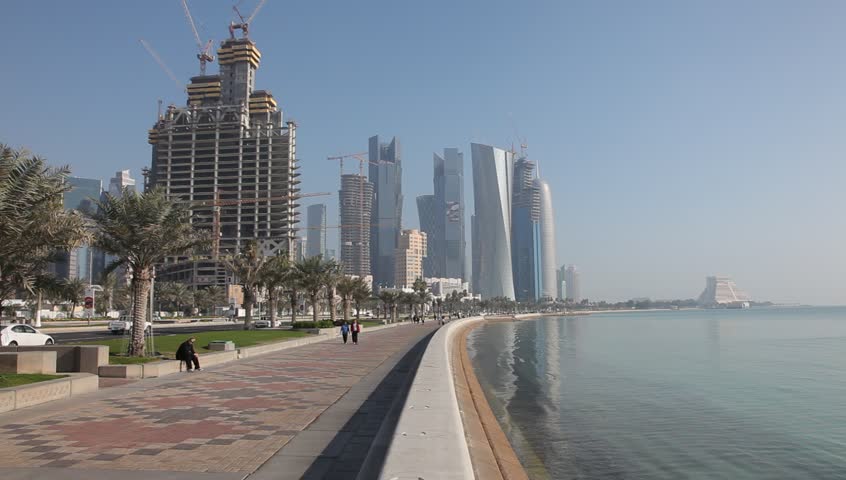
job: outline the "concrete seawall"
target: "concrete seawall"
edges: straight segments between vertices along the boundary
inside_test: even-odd
[[[424,353],[389,446],[379,480],[490,479],[523,479],[528,478],[485,400],[466,353],[466,337],[470,330],[480,325],[486,320],[482,316],[450,321],[436,332]]]

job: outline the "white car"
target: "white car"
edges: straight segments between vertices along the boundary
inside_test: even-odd
[[[52,337],[42,333],[28,325],[20,324],[11,324],[0,329],[0,346],[30,346],[53,345],[54,341]]]
[[[108,323],[108,327],[112,334],[116,335],[124,333],[131,330],[132,324],[131,319],[129,315],[122,315],[118,320],[114,320]],[[145,334],[149,333],[152,327],[151,323],[149,321],[145,321]],[[158,318],[154,318],[154,320],[158,320]]]

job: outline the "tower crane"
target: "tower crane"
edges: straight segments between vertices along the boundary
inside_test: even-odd
[[[206,71],[206,63],[214,61],[215,57],[210,53],[213,40],[208,40],[204,46],[197,29],[186,0],[181,0],[183,10],[193,33],[199,52],[197,56],[200,63],[200,69],[201,75],[205,75]]]
[[[266,0],[260,0],[250,16],[246,20],[239,10],[237,4],[233,6],[233,9],[240,19],[240,23],[230,23],[229,29],[231,38],[235,39],[234,32],[236,29],[240,29],[243,34],[243,38],[249,38],[249,25],[266,2]]]

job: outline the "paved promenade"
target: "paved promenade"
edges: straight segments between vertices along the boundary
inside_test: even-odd
[[[396,394],[402,390],[425,342],[419,342],[435,330],[434,321],[424,325],[404,325],[370,333],[364,329],[358,346],[335,339],[214,367],[202,372],[184,373],[117,386],[93,394],[0,415],[0,470],[4,479],[98,479],[102,478],[145,479],[190,479],[222,480],[250,478],[354,478]]]

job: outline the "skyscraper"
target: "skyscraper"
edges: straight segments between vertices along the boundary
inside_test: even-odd
[[[316,204],[307,207],[307,224],[306,257],[311,257],[319,255],[326,255],[326,230],[327,226],[326,215],[326,204]]]
[[[439,268],[433,263],[437,261],[439,246],[438,242],[442,237],[440,230],[441,225],[437,220],[437,209],[434,195],[421,195],[416,198],[420,229],[427,234],[427,255],[423,263],[424,275],[427,277],[434,277]]]
[[[96,284],[104,267],[104,255],[100,250],[88,245],[83,245],[68,251],[62,252],[57,259],[48,269],[60,279],[79,279]],[[75,210],[87,214],[93,214],[97,208],[96,202],[100,200],[102,192],[102,181],[98,179],[92,179],[76,177],[68,177],[67,182],[71,189],[63,194],[63,205],[66,210]]]
[[[371,274],[371,244],[371,231],[368,227],[371,221],[373,194],[373,186],[364,176],[356,174],[346,174],[341,176],[341,188],[339,195],[340,219],[341,223],[340,234],[340,259],[345,274],[358,276],[363,278]]]
[[[284,122],[282,113],[270,91],[255,90],[255,79],[261,56],[254,42],[247,38],[237,38],[230,31],[232,38],[222,41],[218,52],[219,74],[192,77],[188,86],[188,98],[186,107],[170,106],[149,132],[148,140],[152,147],[152,166],[149,178],[151,186],[163,188],[170,199],[194,203],[192,223],[218,233],[216,242],[222,255],[235,253],[251,241],[257,241],[264,254],[271,255],[281,251],[291,254],[296,236],[298,188],[296,150],[296,125],[290,121]],[[179,281],[197,286],[226,283],[227,274],[212,250],[198,259],[184,257],[171,259],[157,271],[157,280]],[[217,216],[212,204],[216,199],[225,202]]]
[[[542,266],[540,193],[535,186],[536,163],[525,158],[519,158],[514,165],[514,173],[512,199],[512,266],[516,299],[520,301],[538,300],[541,296],[542,280],[541,276]]]
[[[540,299],[556,299],[558,287],[556,283],[557,273],[556,268],[557,262],[556,247],[555,218],[550,185],[544,179],[534,179],[534,187],[540,198],[541,254],[541,280]]]
[[[463,154],[456,148],[445,148],[443,156],[433,154],[434,166],[434,195],[428,200],[431,204],[425,219],[423,210],[419,210],[421,229],[426,232],[429,246],[426,276],[444,278],[467,278],[465,226],[464,215],[464,169]],[[418,209],[422,206],[418,198]]]
[[[425,258],[427,249],[427,237],[426,233],[413,229],[401,231],[399,243],[396,253],[395,273],[396,285],[399,288],[411,288],[416,280],[423,278],[423,259]]]
[[[566,299],[566,265],[562,265],[556,272],[556,283],[558,291],[556,299],[563,301]]]
[[[476,292],[487,298],[501,296],[514,299],[514,285],[512,273],[511,250],[511,210],[513,163],[513,153],[495,147],[473,143],[471,147],[473,169],[475,212],[473,225],[474,267],[474,281]]]
[[[133,193],[136,189],[136,181],[130,175],[130,170],[123,170],[116,172],[115,176],[110,179],[108,190],[109,194],[115,197],[121,197],[124,189],[129,188]]]
[[[395,252],[398,244],[402,222],[402,170],[401,151],[399,142],[395,136],[389,144],[380,143],[379,136],[374,136],[369,139],[369,179],[374,191],[374,199],[372,214],[370,253],[371,269],[374,279],[374,285],[383,286],[395,286],[394,274]]]
[[[580,302],[582,299],[581,294],[580,273],[576,265],[568,265],[565,272],[566,292],[566,300],[576,303]]]

